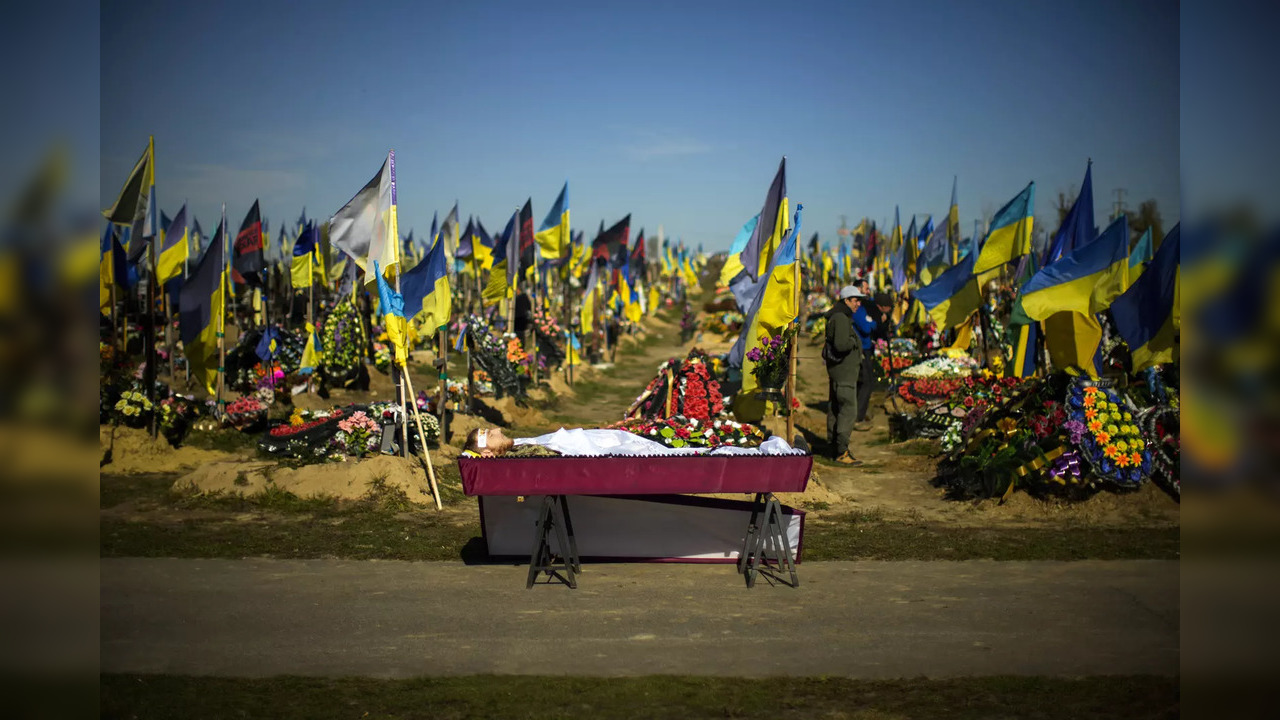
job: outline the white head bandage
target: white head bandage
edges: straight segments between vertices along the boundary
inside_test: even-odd
[[[476,442],[477,449],[486,449],[487,445],[487,429],[482,429],[477,433]]]

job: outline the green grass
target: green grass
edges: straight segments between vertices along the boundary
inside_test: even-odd
[[[102,557],[242,558],[249,557],[300,558],[388,559],[439,561],[460,559],[464,546],[481,535],[478,523],[457,524],[430,509],[400,514],[377,511],[348,511],[331,514],[250,517],[246,519],[220,518],[187,518],[174,521],[148,522],[104,517],[100,524],[100,552]]]
[[[808,561],[834,560],[923,561],[937,560],[1066,561],[1081,560],[1176,559],[1180,557],[1180,530],[1176,527],[1137,527],[1115,528],[1077,527],[992,529],[920,523],[886,522],[873,511],[862,515],[853,514],[816,520],[806,525],[804,559]]]
[[[952,718],[1031,717],[1047,720],[1074,718],[1176,718],[1179,714],[1179,678],[1132,676],[1074,678],[1010,677],[1006,676],[939,680],[922,679],[871,681],[836,678],[770,678],[764,682],[737,678],[651,676],[631,678],[593,678],[546,676],[467,676],[397,680],[284,677],[248,679],[142,675],[102,675],[99,713],[104,717],[181,717],[187,719],[249,717],[294,718],[530,718],[768,718]]]

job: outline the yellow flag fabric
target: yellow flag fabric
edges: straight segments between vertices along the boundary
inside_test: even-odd
[[[291,258],[291,281],[293,289],[296,291],[308,288],[312,285],[312,281],[314,276],[313,265],[314,263],[312,255],[309,253],[301,256],[295,256]]]
[[[797,318],[799,310],[795,290],[795,236],[794,231],[779,249],[777,261],[768,276],[756,313],[747,320],[751,323],[742,361],[743,392],[752,393],[760,388],[754,373],[756,363],[746,356],[754,349],[761,347],[763,341],[772,336],[781,334],[786,327]]]
[[[1005,264],[1030,252],[1033,224],[1035,185],[1033,181],[1000,210],[992,220],[992,227],[978,256],[973,272],[983,284]]]
[[[1102,331],[1099,324],[1093,316],[1077,312],[1060,312],[1047,317],[1044,322],[1046,348],[1055,367],[1083,371],[1093,377],[1097,377],[1094,356],[1102,338]]]

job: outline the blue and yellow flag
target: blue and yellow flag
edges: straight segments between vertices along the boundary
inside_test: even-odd
[[[103,211],[104,217],[111,223],[131,228],[130,238],[127,248],[127,259],[130,264],[136,264],[159,232],[159,221],[155,190],[155,179],[154,138],[151,137],[143,154],[131,172],[113,206]]]
[[[488,282],[481,294],[483,306],[494,306],[503,298],[511,299],[514,294],[514,273],[509,270],[518,257],[518,211],[515,211],[506,226],[496,241],[491,255],[495,260],[490,272]]]
[[[727,286],[744,268],[741,258],[742,252],[751,238],[760,218],[759,213],[747,221],[742,227],[729,248],[728,255],[722,268],[718,282],[718,286]],[[664,257],[664,269],[666,269],[666,262]]]
[[[958,177],[953,176],[953,186],[946,227],[949,263],[953,265],[959,261],[960,230],[957,193]]]
[[[311,323],[306,323],[305,330],[307,338],[304,345],[299,367],[299,374],[307,375],[313,372],[323,363],[323,354],[321,342],[316,327]]]
[[[1128,283],[1130,287],[1145,270],[1146,264],[1154,257],[1154,247],[1152,230],[1149,226],[1136,243],[1129,257],[1129,270]]]
[[[994,215],[991,226],[973,269],[973,273],[979,276],[980,282],[985,282],[987,274],[997,271],[1007,263],[1029,253],[1031,249],[1033,222],[1035,183],[1031,182],[1026,188],[1012,199]]]
[[[1179,356],[1179,319],[1178,315],[1180,279],[1180,226],[1175,226],[1166,236],[1145,271],[1110,307],[1119,334],[1129,346],[1135,371],[1157,364],[1175,362]]]
[[[393,358],[396,365],[403,367],[407,365],[408,349],[408,322],[405,312],[403,296],[391,287],[381,273],[379,263],[375,259],[374,266],[379,294],[379,313],[383,318],[385,330],[393,348]]]
[[[185,203],[176,216],[172,219],[166,232],[162,248],[157,258],[156,273],[158,283],[163,284],[182,276],[189,253],[189,242],[187,222],[187,207]]]
[[[927,286],[936,277],[951,263],[946,234],[946,226],[942,225],[934,227],[931,220],[925,224],[929,230],[926,241],[917,263],[917,286],[922,287]]]
[[[795,284],[796,240],[801,224],[801,214],[803,205],[796,206],[793,226],[776,252],[767,273],[763,277],[766,283],[749,310],[740,335],[730,352],[729,360],[731,365],[739,365],[742,369],[742,393],[752,393],[759,389],[759,384],[753,371],[757,363],[748,357],[752,349],[758,348],[771,337],[782,333],[788,325],[796,320],[799,310]]]
[[[1021,289],[1021,303],[1024,313],[1032,320],[1042,320],[1059,311],[1072,311],[1091,315],[1104,311],[1128,287],[1129,235],[1127,219],[1122,214],[1094,241],[1082,247],[1078,247],[1035,274]]]
[[[959,263],[944,271],[926,287],[918,289],[915,293],[915,297],[929,314],[939,329],[945,330],[961,324],[979,307],[980,297],[978,282],[973,273],[975,259],[972,252]]]
[[[547,260],[553,260],[561,258],[569,247],[571,241],[570,218],[570,211],[567,179],[556,200],[535,236],[535,240],[538,246],[541,258]]]
[[[416,317],[422,315],[421,328],[433,332],[450,321],[452,297],[445,258],[445,241],[442,235],[436,239],[423,261],[401,276],[402,301],[404,317]]]
[[[290,273],[292,287],[296,291],[311,287],[316,276],[316,255],[318,251],[318,237],[319,233],[313,223],[308,223],[293,243]]]
[[[1049,245],[1042,265],[1048,266],[1076,248],[1082,247],[1094,241],[1097,235],[1094,220],[1094,207],[1091,176],[1091,160],[1086,168],[1086,173],[1083,180],[1079,194]]]
[[[773,257],[786,235],[789,212],[786,185],[786,158],[783,156],[776,174],[766,195],[764,205],[758,216],[758,221],[748,241],[741,252],[740,260],[749,277],[754,281],[769,272]]]
[[[111,310],[111,291],[113,287],[124,287],[128,277],[127,261],[124,249],[117,239],[114,225],[108,224],[104,229],[100,245],[100,309],[103,314],[109,314]]]
[[[201,381],[209,395],[215,395],[219,371],[218,362],[219,339],[225,332],[225,313],[228,288],[227,241],[224,224],[220,223],[214,239],[206,249],[203,256],[192,269],[180,292],[179,301],[179,317],[180,333],[191,376]]]

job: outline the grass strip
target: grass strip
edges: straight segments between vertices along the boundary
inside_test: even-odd
[[[1073,718],[1176,718],[1180,712],[1178,678],[1142,676],[1063,678],[997,676],[939,680],[921,679],[874,681],[833,678],[770,678],[766,681],[733,678],[652,676],[629,678],[599,678],[536,676],[466,676],[399,680],[284,677],[250,679],[141,675],[102,675],[99,711],[103,717],[259,718],[436,718],[443,720],[470,718],[703,718],[955,718],[1021,717],[1049,720]]]

